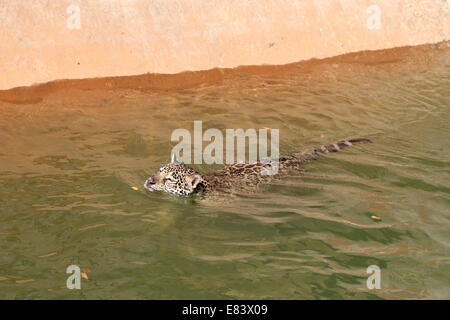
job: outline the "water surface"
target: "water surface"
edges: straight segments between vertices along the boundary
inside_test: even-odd
[[[447,45],[419,50],[413,54],[371,63],[360,59],[327,61],[305,70],[294,70],[277,76],[243,72],[215,82],[178,90],[155,91],[128,88],[109,90],[83,90],[72,88],[56,91],[34,104],[0,104],[0,299],[297,299],[398,299],[450,298],[450,178],[450,93],[450,62]],[[347,138],[361,137],[373,139],[373,144],[350,148],[309,164],[307,174],[292,176],[260,189],[257,193],[213,202],[146,192],[140,188],[144,180],[170,158],[172,130],[179,128],[193,129],[193,120],[203,120],[203,128],[280,128],[280,147],[283,154]],[[79,265],[87,274],[80,291],[66,289],[66,269],[70,264]],[[366,267],[378,264],[382,273],[382,290],[366,289]],[[211,172],[215,167],[201,165],[195,167],[202,172]]]

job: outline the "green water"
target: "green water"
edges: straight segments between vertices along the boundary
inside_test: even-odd
[[[0,104],[0,299],[335,299],[412,299],[450,298],[450,150],[450,60],[445,50],[426,54],[429,63],[402,61],[375,65],[345,63],[323,64],[315,71],[280,77],[241,76],[187,90],[154,93],[127,89],[103,92],[67,90],[55,93],[37,104],[27,105]],[[170,158],[170,135],[175,128],[193,129],[193,120],[203,120],[203,128],[280,128],[280,152],[287,153],[346,138],[362,137],[373,139],[373,144],[349,148],[308,165],[306,174],[290,177],[262,188],[257,193],[215,202],[176,197],[142,190],[144,180]],[[73,263],[85,269],[89,279],[82,279],[82,290],[68,290],[66,268]],[[381,290],[369,290],[366,286],[366,267],[377,264],[381,269]],[[195,166],[203,172],[211,172],[210,165]]]

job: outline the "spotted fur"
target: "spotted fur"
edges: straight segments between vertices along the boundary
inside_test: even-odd
[[[261,183],[268,182],[272,179],[287,173],[289,170],[304,171],[303,166],[306,162],[317,159],[321,155],[336,152],[351,145],[371,143],[370,139],[353,139],[340,141],[329,145],[324,145],[305,151],[292,154],[292,155],[280,158],[278,172],[276,176],[267,175],[263,174],[264,170],[272,168],[270,162],[240,163],[227,166],[211,175],[203,176],[198,172],[182,163],[178,163],[174,157],[172,157],[172,162],[160,168],[156,174],[145,181],[144,186],[148,191],[157,191],[180,195],[187,195],[200,192],[205,193],[221,192],[226,193],[236,190],[242,190],[256,187]]]

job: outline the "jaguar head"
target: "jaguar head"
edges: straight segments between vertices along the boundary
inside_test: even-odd
[[[165,192],[178,195],[188,195],[194,193],[199,185],[203,180],[202,176],[198,172],[182,163],[179,162],[173,153],[171,163],[170,163],[160,168],[156,174],[150,177],[145,181],[144,186],[149,191],[154,191]]]

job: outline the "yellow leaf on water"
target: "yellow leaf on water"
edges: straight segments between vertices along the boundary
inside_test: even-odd
[[[139,189],[138,187],[133,186],[132,189],[136,191],[140,190]]]
[[[81,272],[81,276],[85,279],[88,279],[88,277],[86,273],[85,272]]]
[[[381,221],[382,219],[380,217],[373,215],[370,217],[374,220],[378,220]]]

